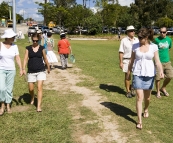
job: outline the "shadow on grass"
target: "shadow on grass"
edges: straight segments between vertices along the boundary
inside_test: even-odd
[[[128,115],[135,116],[137,116],[137,114],[128,108],[124,106],[120,105],[116,103],[108,102],[104,102],[100,103],[100,104],[106,107],[107,108],[108,108],[117,115],[122,117],[131,122],[136,124],[136,121],[129,117]]]
[[[104,90],[108,92],[117,92],[117,93],[125,95],[127,93],[124,91],[125,90],[117,86],[105,84],[100,84],[99,88]]]
[[[23,105],[23,101],[22,103],[23,100],[26,104],[30,104],[31,100],[31,97],[29,93],[25,93],[18,98],[18,103],[21,105]],[[34,98],[34,106],[37,106],[37,98]]]
[[[156,91],[152,91],[151,93],[152,95],[156,95],[158,93]]]

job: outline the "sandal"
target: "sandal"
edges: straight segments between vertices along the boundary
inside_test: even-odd
[[[144,110],[143,117],[146,118],[150,117],[149,116],[149,114],[148,109],[146,112],[144,108]]]
[[[168,97],[169,95],[169,94],[166,90],[164,91],[160,89],[160,91],[164,96]]]
[[[130,92],[127,92],[126,95],[127,98],[132,98],[132,96]]]
[[[142,130],[142,124],[141,123],[137,123],[136,128],[137,129]]]

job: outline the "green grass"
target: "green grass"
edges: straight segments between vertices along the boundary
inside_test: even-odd
[[[172,127],[173,111],[173,92],[171,89],[173,85],[172,81],[167,87],[170,97],[163,97],[159,100],[152,94],[151,101],[149,110],[150,116],[148,119],[143,119],[143,129],[140,131],[135,129],[135,122],[137,119],[135,107],[135,98],[128,99],[124,95],[124,75],[119,67],[118,53],[119,41],[110,40],[108,41],[70,41],[76,60],[75,66],[83,70],[81,73],[90,77],[89,79],[84,77],[84,80],[76,85],[83,86],[95,90],[108,99],[101,103],[107,110],[103,110],[102,114],[106,116],[111,115],[111,121],[117,123],[119,127],[119,131],[126,137],[128,137],[127,142],[132,143],[137,142],[144,143],[149,142],[172,143],[173,125]],[[68,143],[76,142],[72,134],[77,131],[77,125],[80,124],[79,127],[83,133],[94,135],[102,131],[98,122],[89,123],[86,121],[96,121],[98,117],[90,109],[83,107],[73,111],[79,112],[82,117],[77,120],[73,120],[73,114],[68,107],[74,104],[78,106],[83,99],[83,96],[70,92],[62,96],[60,91],[48,90],[44,90],[43,105],[43,113],[37,114],[34,106],[29,105],[29,98],[27,84],[24,80],[24,78],[19,77],[19,72],[17,67],[17,74],[15,79],[14,92],[14,99],[12,104],[12,108],[16,109],[17,106],[19,109],[11,114],[6,114],[0,118],[0,125],[1,129],[0,142],[13,142],[17,143],[24,142],[43,142]],[[19,46],[21,59],[23,60],[25,48],[28,45],[27,40],[23,40],[17,41],[17,45]],[[59,36],[53,36],[58,41]],[[171,58],[173,54],[173,50],[171,50]],[[73,73],[73,69],[69,70]],[[74,73],[78,75],[80,73]]]

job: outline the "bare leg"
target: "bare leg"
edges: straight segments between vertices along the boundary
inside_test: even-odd
[[[5,107],[5,103],[3,102],[1,102],[0,115],[3,115],[4,113]]]
[[[38,91],[37,102],[38,100],[37,105],[37,111],[40,112],[41,110],[42,94],[43,81],[41,80],[42,81],[38,81]]]
[[[160,95],[160,80],[156,80],[155,82],[157,94],[156,97],[158,98],[162,97]]]
[[[10,104],[8,102],[7,105],[7,113],[12,113],[12,112],[10,108]]]
[[[161,88],[164,92],[167,90],[165,89],[167,85],[168,85],[171,80],[170,78],[165,78],[165,81],[164,79],[163,84]]]
[[[129,92],[130,92],[131,79],[130,75],[128,80],[127,78],[126,80],[127,73],[125,73],[125,83],[126,91]]]
[[[144,110],[144,117],[148,117],[149,116],[148,109],[150,101],[151,90],[144,90],[144,101],[145,105]]]
[[[29,92],[31,96],[31,100],[30,104],[34,104],[34,83],[30,82],[28,83],[29,91]]]
[[[142,104],[144,96],[144,93],[142,89],[137,89],[136,92],[137,96],[136,97],[136,107],[138,119],[138,123],[142,124]]]

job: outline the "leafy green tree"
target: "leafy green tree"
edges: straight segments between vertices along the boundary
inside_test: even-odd
[[[167,17],[162,17],[161,19],[160,17],[156,23],[156,26],[161,27],[161,26],[172,27],[173,25],[173,20]]]
[[[0,17],[4,17],[9,18],[9,7],[8,3],[7,3],[3,1],[0,5]]]

